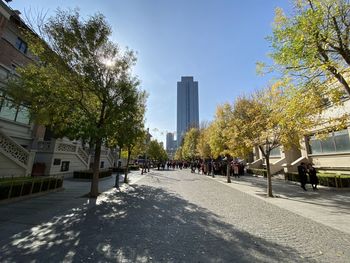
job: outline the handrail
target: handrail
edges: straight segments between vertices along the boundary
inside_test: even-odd
[[[27,166],[30,154],[28,151],[18,144],[10,137],[1,132],[0,133],[0,149],[7,154],[20,163],[26,166]]]

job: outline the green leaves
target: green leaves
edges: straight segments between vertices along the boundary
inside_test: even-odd
[[[348,0],[300,0],[295,3],[294,15],[289,17],[285,15],[281,9],[276,9],[272,36],[268,38],[272,45],[273,50],[271,56],[277,65],[276,69],[282,70],[282,73],[286,76],[293,76],[293,79],[304,85],[315,81],[322,82],[335,78],[350,96],[350,89],[349,84],[345,77],[349,73],[350,59],[350,4]]]
[[[147,153],[147,154],[149,158],[157,161],[166,161],[167,159],[167,154],[162,145],[156,140],[151,140],[148,146]]]
[[[187,160],[191,160],[197,157],[198,156],[197,151],[197,147],[199,136],[199,130],[196,128],[192,128],[185,134],[184,141],[182,147],[182,158],[186,159]]]

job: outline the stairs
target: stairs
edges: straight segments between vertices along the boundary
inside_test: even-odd
[[[6,157],[6,161],[2,158],[2,162],[6,162],[0,165],[0,175],[6,175],[7,173],[6,171],[1,169],[3,166],[6,170],[6,167],[18,167],[18,174],[12,170],[11,174],[17,176],[23,175],[27,175],[31,173],[32,166],[35,153],[34,152],[30,152],[24,148],[15,141],[0,130],[0,154]],[[12,165],[8,162],[12,162],[16,164],[16,166]]]

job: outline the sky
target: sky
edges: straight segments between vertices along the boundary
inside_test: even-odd
[[[265,37],[271,34],[275,7],[281,7],[288,12],[291,8],[291,2],[287,0],[128,0],[62,0],[58,1],[36,0],[14,0],[8,4],[14,9],[18,9],[22,14],[43,12],[50,16],[54,14],[56,9],[79,8],[83,18],[98,12],[103,14],[113,30],[112,40],[116,42],[123,48],[127,47],[137,52],[138,61],[134,71],[141,81],[141,88],[149,94],[147,103],[146,124],[154,138],[165,142],[166,132],[176,132],[176,103],[177,81],[181,81],[181,76],[193,76],[195,80],[199,82],[199,115],[200,121],[213,121],[216,107],[226,102],[232,102],[239,96],[267,86],[272,76],[261,77],[256,74],[256,61],[263,61],[273,63],[267,58],[271,48]]]

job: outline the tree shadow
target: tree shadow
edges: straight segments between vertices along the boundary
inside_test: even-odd
[[[79,208],[75,208],[61,213],[51,218],[47,218],[31,228],[6,237],[2,235],[0,261],[17,262],[84,262],[88,261],[95,262],[282,262],[311,262],[300,257],[297,251],[289,247],[280,245],[262,238],[237,229],[233,225],[223,222],[218,215],[185,200],[174,194],[161,189],[139,184],[137,188],[129,187],[127,192],[108,191],[100,200],[91,199]]]
[[[337,212],[341,213],[350,214],[350,191],[338,191],[335,189],[320,188],[319,190],[314,191],[310,187],[307,192],[301,188],[299,183],[295,182],[283,181],[277,179],[272,181],[273,194],[278,198],[291,200],[296,202],[307,203],[323,207],[337,207]],[[234,183],[239,184],[244,184],[259,188],[261,190],[255,193],[258,195],[266,197],[266,185],[267,183],[265,178],[258,178],[250,176],[246,176],[241,179],[233,180]]]

